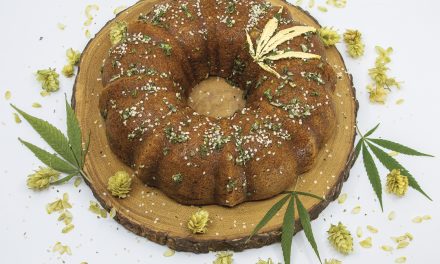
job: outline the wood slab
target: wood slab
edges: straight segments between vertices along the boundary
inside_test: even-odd
[[[100,66],[111,45],[108,35],[111,26],[117,21],[134,21],[140,12],[146,13],[158,1],[154,0],[144,0],[122,12],[105,26],[88,44],[82,55],[79,71],[76,80],[72,101],[83,132],[91,131],[91,143],[84,170],[92,180],[88,183],[98,201],[108,210],[115,208],[117,212],[115,219],[127,229],[154,242],[165,245],[175,250],[199,253],[222,250],[241,251],[245,249],[260,247],[279,241],[280,239],[284,208],[256,235],[247,244],[245,242],[256,225],[272,205],[282,197],[280,195],[268,200],[253,202],[247,202],[233,208],[228,208],[215,205],[202,207],[209,212],[211,221],[206,234],[192,235],[186,227],[189,218],[199,208],[179,204],[165,196],[161,191],[144,185],[139,179],[134,179],[130,196],[125,199],[119,199],[111,196],[106,189],[108,178],[119,170],[133,171],[117,159],[108,146],[104,124],[98,109],[99,94],[103,88],[100,79]],[[300,176],[297,184],[290,189],[297,190],[324,196],[327,200],[321,201],[304,197],[302,201],[313,219],[317,218],[321,211],[339,195],[343,183],[347,178],[353,162],[353,146],[356,133],[355,126],[358,105],[355,95],[351,75],[347,74],[343,59],[336,48],[332,47],[327,50],[328,60],[340,77],[333,98],[336,108],[337,130],[333,137],[321,151],[312,170]],[[311,26],[320,27],[317,21],[303,10],[280,0],[271,0],[274,5],[284,5],[292,14],[295,19]],[[296,231],[300,230],[299,221],[296,221]]]

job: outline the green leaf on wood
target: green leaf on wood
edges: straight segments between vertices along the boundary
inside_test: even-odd
[[[363,159],[364,165],[371,184],[379,200],[380,205],[383,212],[382,195],[382,187],[378,171],[374,161],[372,157],[364,143],[363,144],[362,149]]]
[[[322,201],[325,200],[324,198],[311,193],[303,192],[299,191],[295,191],[291,193],[293,193],[299,195],[311,197]]]
[[[356,145],[354,153],[354,159],[353,163],[354,162],[358,159],[362,146],[363,142],[363,138],[361,138]]]
[[[269,210],[259,223],[258,223],[253,231],[247,241],[249,241],[251,237],[257,233],[261,228],[265,226],[282,207],[291,196],[290,194],[284,197],[279,201],[273,205],[271,209],[269,209]]]
[[[30,143],[19,138],[19,141],[25,145],[38,159],[46,165],[55,170],[61,172],[71,174],[69,173],[73,173],[79,171],[67,162],[63,160],[56,155],[48,152]]]
[[[292,243],[295,227],[295,197],[292,195],[288,195],[290,196],[290,200],[287,207],[284,217],[282,227],[281,243],[284,259],[285,264],[290,264],[291,260],[291,253]]]
[[[416,156],[422,156],[433,157],[432,155],[423,153],[403,145],[388,140],[382,139],[367,139],[370,141],[382,147],[402,154]]]
[[[301,224],[305,233],[306,237],[308,240],[319,260],[321,264],[322,262],[319,253],[318,249],[313,233],[310,221],[310,217],[308,212],[300,200],[296,195],[296,203],[298,211]]]
[[[413,188],[418,191],[430,200],[432,200],[423,190],[409,171],[402,166],[399,162],[389,155],[386,152],[372,144],[368,142],[368,146],[369,146],[373,153],[383,165],[384,166],[390,171],[394,169],[399,169],[403,175],[407,176],[408,178],[408,184]]]
[[[76,164],[75,158],[70,148],[68,139],[64,135],[60,130],[49,123],[43,120],[32,116],[24,112],[13,105],[11,105],[15,110],[23,116],[23,117],[34,129],[49,145],[49,146],[63,158],[72,164]]]
[[[67,128],[67,136],[76,161],[77,161],[77,165],[81,168],[83,167],[83,162],[82,136],[81,130],[77,119],[75,114],[73,110],[66,100],[65,103],[66,110]]]

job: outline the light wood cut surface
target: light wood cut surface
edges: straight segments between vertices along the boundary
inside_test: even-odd
[[[248,248],[260,247],[280,240],[280,229],[283,218],[284,208],[255,236],[247,244],[245,242],[255,226],[273,204],[280,199],[280,195],[268,200],[253,202],[247,202],[233,208],[228,208],[215,205],[202,207],[209,212],[211,221],[206,234],[198,235],[191,234],[186,226],[188,219],[199,208],[181,205],[170,199],[156,189],[145,186],[139,179],[134,179],[130,196],[125,199],[119,199],[111,196],[106,189],[108,178],[119,170],[133,171],[117,159],[108,146],[104,124],[98,109],[99,93],[103,89],[100,79],[100,66],[111,45],[108,35],[111,25],[117,21],[134,21],[141,12],[145,13],[158,1],[152,0],[144,0],[122,12],[105,26],[89,43],[83,53],[81,60],[72,101],[84,135],[91,131],[91,143],[84,170],[92,180],[89,184],[95,196],[105,209],[115,208],[117,212],[115,219],[128,229],[155,242],[166,245],[173,249],[198,253],[228,249],[238,251]],[[319,154],[313,169],[301,176],[296,186],[290,188],[326,197],[325,202],[303,197],[302,201],[313,219],[333,200],[337,197],[352,165],[353,145],[355,134],[355,124],[358,105],[356,99],[351,77],[346,71],[345,64],[337,49],[333,47],[327,50],[328,60],[340,77],[333,98],[335,103],[337,122],[337,131]],[[280,0],[271,0],[273,4],[286,6],[296,20],[315,27],[320,26],[310,15],[300,9]],[[297,232],[300,227],[297,220]]]

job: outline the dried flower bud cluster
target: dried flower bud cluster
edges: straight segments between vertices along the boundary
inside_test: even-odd
[[[233,257],[233,253],[231,252],[225,251],[227,252],[219,252],[216,254],[216,258],[213,263],[214,264],[232,264],[233,260],[232,255]]]
[[[378,56],[375,63],[375,67],[369,69],[369,74],[374,83],[367,86],[367,89],[370,95],[369,97],[371,102],[381,103],[384,104],[391,87],[400,88],[400,84],[394,77],[389,77],[387,73],[390,70],[387,66],[391,61],[390,55],[393,51],[393,49],[389,47],[390,48],[385,49],[381,47],[377,46],[376,49]]]
[[[346,44],[348,53],[351,57],[356,58],[360,57],[364,54],[365,46],[362,42],[362,35],[360,31],[356,30],[349,29],[344,33],[343,38],[344,36],[344,41]]]
[[[317,31],[320,38],[326,47],[329,47],[334,45],[337,43],[339,43],[341,38],[337,31],[331,27],[322,27]]]
[[[42,95],[46,95],[59,90],[59,76],[58,72],[57,74],[55,69],[49,68],[48,69],[38,70],[36,74],[37,76],[37,80],[41,83],[43,91],[42,90]]]
[[[72,215],[68,209],[72,208],[72,206],[69,202],[69,197],[67,193],[64,193],[62,199],[59,199],[47,205],[46,208],[47,213],[50,214],[54,212],[59,212],[60,214],[57,220],[64,223],[64,228],[62,229],[62,233],[67,233],[73,230],[74,229],[74,225],[72,223],[73,216]]]
[[[52,169],[52,168],[47,167],[45,168],[41,167],[36,171],[32,174],[28,176],[27,182],[27,186],[31,189],[39,190],[46,189],[52,182],[57,181],[60,174],[59,172]]]
[[[113,46],[121,42],[126,38],[127,32],[127,23],[123,21],[121,22],[116,22],[116,24],[111,27],[110,32],[110,40]]]
[[[328,232],[328,239],[331,244],[335,249],[341,253],[346,254],[350,254],[353,250],[353,239],[350,232],[347,230],[346,226],[339,222],[337,226],[332,224],[330,228],[327,232]]]
[[[127,172],[123,171],[118,171],[113,176],[109,178],[108,183],[108,189],[111,193],[112,195],[117,197],[120,198],[126,198],[129,193],[131,190],[131,177]]]
[[[388,192],[394,194],[398,196],[404,196],[406,193],[408,189],[408,177],[401,174],[400,170],[394,169],[387,176],[386,187]]]
[[[66,77],[72,77],[74,74],[74,66],[75,66],[79,63],[81,55],[82,54],[78,51],[76,51],[71,48],[70,48],[66,51],[66,55],[68,63],[68,64],[64,66],[62,70],[62,74]]]
[[[190,220],[189,220],[187,225],[190,231],[194,234],[201,234],[206,232],[209,219],[209,213],[205,210],[199,210],[191,216]]]

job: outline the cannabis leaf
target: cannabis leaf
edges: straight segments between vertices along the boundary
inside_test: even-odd
[[[290,264],[291,260],[291,252],[293,236],[295,232],[295,204],[296,204],[301,224],[308,240],[319,260],[322,263],[314,236],[311,228],[310,217],[307,211],[298,196],[306,196],[321,200],[323,200],[323,198],[316,195],[304,192],[290,191],[292,192],[284,192],[286,195],[271,207],[262,219],[256,226],[247,241],[248,241],[263,227],[268,223],[285,204],[289,200],[283,219],[281,239],[281,244],[285,263]]]
[[[378,124],[364,135],[358,130],[358,132],[361,137],[355,148],[354,155],[356,161],[357,159],[361,152],[362,152],[364,166],[371,184],[378,198],[382,210],[383,210],[382,195],[382,187],[380,177],[373,157],[370,152],[370,150],[383,166],[390,171],[394,169],[400,170],[402,174],[408,177],[408,182],[409,186],[418,191],[430,200],[432,200],[423,190],[410,172],[391,156],[379,147],[407,155],[416,156],[434,157],[432,155],[423,153],[398,143],[389,140],[377,138],[369,138],[378,128],[380,124]]]
[[[88,150],[90,139],[90,134],[89,136],[84,149],[82,145],[82,133],[77,119],[73,110],[66,100],[67,130],[67,137],[57,128],[48,122],[28,114],[15,106],[11,104],[11,107],[15,109],[34,129],[55,152],[56,153],[51,153],[39,147],[20,138],[17,139],[25,146],[42,162],[49,167],[57,171],[67,174],[68,175],[50,184],[58,184],[66,182],[76,176],[80,175],[90,181],[83,169],[86,154]]]
[[[303,52],[280,50],[275,50],[278,46],[294,38],[310,32],[316,32],[315,27],[305,26],[296,26],[281,30],[275,34],[280,20],[275,16],[268,21],[263,30],[256,44],[256,49],[248,32],[246,30],[246,36],[250,54],[256,63],[262,68],[280,78],[280,74],[267,64],[267,61],[274,61],[282,59],[296,58],[301,59],[320,59],[321,56],[314,54]],[[278,17],[282,13],[283,7],[281,7],[278,13]]]

